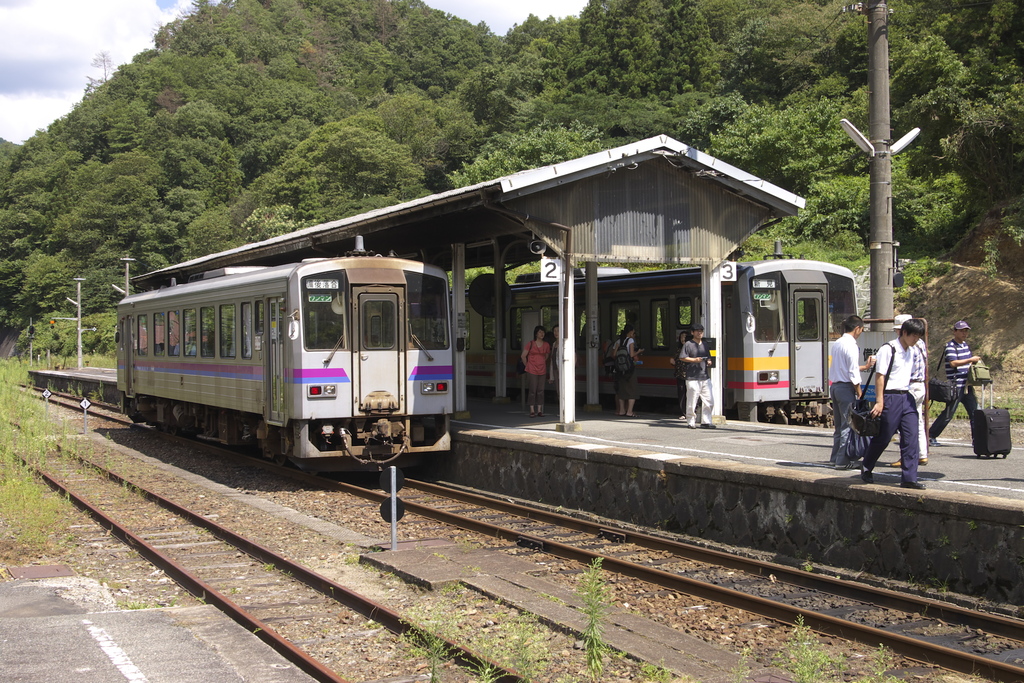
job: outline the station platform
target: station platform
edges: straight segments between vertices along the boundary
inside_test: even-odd
[[[118,611],[106,589],[89,579],[67,576],[56,578],[21,579],[0,583],[0,680],[23,683],[49,683],[55,681],[74,681],[78,683],[123,683],[127,681],[158,683],[193,683],[197,681],[243,681],[267,683],[301,683],[314,680],[291,664],[253,635],[209,605],[193,607]]]
[[[638,450],[659,455],[662,459],[681,458],[740,463],[774,469],[780,474],[800,471],[822,478],[859,481],[859,470],[835,470],[829,463],[833,437],[833,429],[735,421],[720,422],[715,430],[691,429],[676,415],[640,413],[638,418],[618,417],[613,411],[589,412],[577,408],[578,431],[559,432],[557,407],[550,403],[542,418],[531,418],[515,399],[508,403],[497,403],[487,399],[469,399],[470,418],[453,421],[454,439],[461,432],[484,430],[504,430],[510,434],[541,435],[565,443],[567,447],[612,447]],[[1016,449],[1005,458],[979,458],[973,453],[968,422],[953,421],[939,440],[941,446],[931,449],[927,464],[919,468],[919,481],[936,491],[999,497],[1024,503],[1024,461],[1021,457],[1021,434],[1015,434]],[[874,471],[876,483],[899,486],[900,470],[886,465],[899,459],[898,442],[894,442],[883,454]]]

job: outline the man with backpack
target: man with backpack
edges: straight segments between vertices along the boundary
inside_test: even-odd
[[[712,422],[712,412],[714,404],[710,378],[708,371],[711,360],[709,350],[703,340],[704,326],[698,323],[691,327],[692,339],[686,342],[683,347],[682,357],[676,361],[683,363],[687,389],[687,405],[685,418],[690,429],[696,429],[696,403],[699,397],[703,407],[700,428],[707,429],[717,428]]]

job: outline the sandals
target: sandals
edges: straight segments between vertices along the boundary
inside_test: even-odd
[[[640,417],[636,414],[632,413],[626,413],[624,414],[621,415],[625,417],[635,418]]]
[[[529,415],[531,418],[537,417],[537,413],[531,411]]]

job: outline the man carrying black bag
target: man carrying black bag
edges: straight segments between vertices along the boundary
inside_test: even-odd
[[[850,409],[856,400],[861,398],[860,373],[874,365],[874,358],[870,357],[865,365],[859,364],[860,350],[856,342],[864,330],[864,322],[859,316],[851,315],[843,321],[843,335],[833,347],[829,375],[834,424],[833,445],[829,462],[837,469],[851,469],[856,458],[851,458],[847,455],[854,436],[851,432],[848,419]]]
[[[880,433],[873,437],[864,456],[861,477],[865,483],[874,483],[872,469],[896,432],[900,432],[901,472],[901,488],[924,489],[917,479],[920,452],[919,448],[918,415],[914,399],[910,392],[910,385],[915,353],[914,347],[925,331],[924,323],[919,319],[910,319],[903,324],[897,342],[891,342],[882,346],[877,353],[876,376],[876,402],[870,414],[881,417]]]

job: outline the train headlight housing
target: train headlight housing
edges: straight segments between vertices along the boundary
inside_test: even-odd
[[[758,373],[758,384],[777,384],[780,378],[780,374],[778,370],[774,370],[770,371],[762,371]]]
[[[334,399],[337,395],[337,386],[332,384],[330,385],[309,385],[307,388],[307,397],[316,399],[323,398]]]
[[[420,393],[425,395],[434,394],[441,394],[448,393],[450,385],[449,381],[446,380],[442,381],[425,381],[420,383]]]

